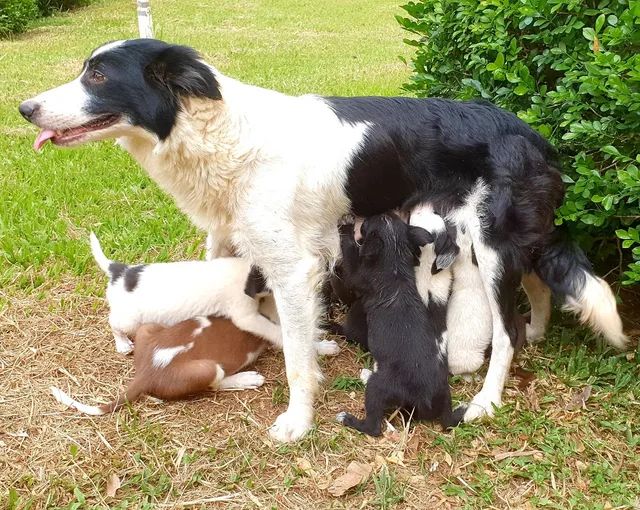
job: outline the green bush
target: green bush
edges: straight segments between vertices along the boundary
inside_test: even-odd
[[[36,0],[0,0],[0,37],[14,33],[18,33],[24,31],[30,22],[39,17],[39,12]]]
[[[628,269],[622,278],[626,284],[640,281],[640,0],[518,0],[456,0],[448,1],[418,0],[402,6],[409,16],[397,18],[401,25],[419,38],[405,41],[415,47],[413,63],[414,72],[406,89],[420,96],[438,96],[465,99],[480,96],[514,112],[554,143],[563,158],[564,179],[568,186],[565,203],[557,212],[556,224],[566,223],[596,264]]]
[[[90,4],[92,0],[37,0],[38,6],[43,16],[49,15],[54,12],[59,11],[65,11],[70,10],[76,7],[80,7],[85,6]]]

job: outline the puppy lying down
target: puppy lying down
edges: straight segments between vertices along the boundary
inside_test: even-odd
[[[210,315],[190,319],[168,327],[157,324],[145,324],[139,327],[135,334],[136,348],[134,354],[135,375],[125,391],[110,403],[97,406],[91,406],[78,402],[56,387],[49,388],[56,400],[83,413],[91,415],[104,415],[115,411],[127,402],[132,402],[145,394],[165,400],[176,400],[212,389],[255,389],[264,383],[264,377],[255,371],[240,371],[252,364],[268,345],[264,340],[235,326],[231,320]]]
[[[366,316],[368,345],[377,367],[368,380],[365,392],[365,418],[361,420],[346,412],[340,413],[336,418],[343,424],[373,436],[381,435],[383,418],[387,412],[399,408],[412,414],[413,419],[439,420],[443,427],[448,428],[458,425],[466,409],[460,407],[453,413],[448,377],[446,345],[442,336],[444,330],[434,319],[420,297],[416,286],[415,267],[419,263],[421,246],[434,241],[433,237],[424,229],[406,224],[395,215],[386,214],[367,218],[362,225],[363,242],[360,248],[356,245],[352,227],[340,228],[344,267],[354,280]]]

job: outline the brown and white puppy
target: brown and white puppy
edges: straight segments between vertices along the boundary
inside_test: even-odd
[[[149,395],[166,400],[176,400],[212,389],[254,389],[264,384],[264,376],[254,371],[240,371],[245,367],[252,364],[268,345],[265,341],[236,327],[231,320],[210,315],[193,318],[168,327],[157,324],[145,324],[139,327],[135,335],[136,348],[134,352],[135,377],[129,384],[126,390],[110,403],[97,406],[91,406],[80,403],[56,387],[49,388],[56,400],[83,413],[91,415],[103,415],[116,411],[128,401],[134,401],[143,395]]]

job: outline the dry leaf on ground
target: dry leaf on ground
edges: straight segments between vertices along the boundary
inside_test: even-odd
[[[539,450],[530,450],[526,451],[504,452],[495,454],[494,459],[499,461],[504,459],[517,457],[532,456],[537,457],[542,455],[542,452]]]
[[[573,396],[571,400],[565,407],[566,410],[576,410],[581,408],[585,408],[585,405],[591,394],[592,389],[591,385],[586,385],[583,390]]]
[[[106,493],[106,497],[114,497],[117,491],[121,486],[121,482],[119,478],[116,474],[111,474],[107,482]]]
[[[372,466],[369,464],[365,464],[353,461],[347,467],[345,474],[335,479],[331,486],[328,489],[329,493],[336,497],[342,496],[344,494],[350,489],[358,485],[366,480],[372,472]]]

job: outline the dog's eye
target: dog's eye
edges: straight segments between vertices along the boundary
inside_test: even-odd
[[[104,82],[106,78],[103,74],[96,70],[92,70],[90,73],[90,80],[95,83],[99,83]]]

